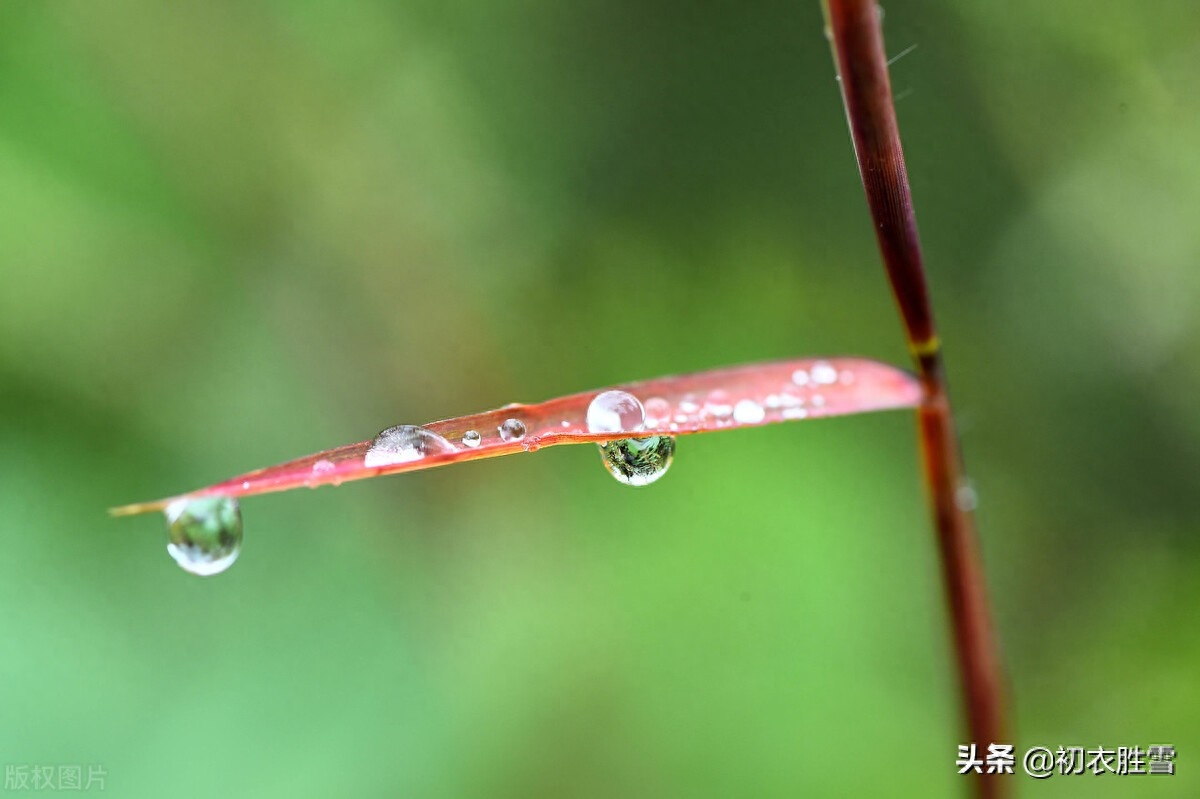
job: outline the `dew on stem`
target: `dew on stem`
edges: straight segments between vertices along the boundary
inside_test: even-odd
[[[763,407],[753,400],[747,399],[742,399],[734,406],[732,411],[734,419],[738,422],[744,424],[754,424],[761,423],[767,414]],[[771,406],[778,407],[777,403],[772,402]]]
[[[640,400],[630,393],[620,390],[609,390],[598,394],[589,405],[586,414],[586,424],[589,432],[598,433],[633,432],[643,429],[646,418],[646,411]]]
[[[506,442],[514,442],[519,441],[524,438],[527,432],[526,426],[521,420],[514,418],[508,418],[498,427],[498,432],[501,439]]]
[[[363,459],[363,465],[368,468],[394,465],[420,460],[430,455],[449,454],[456,452],[456,448],[445,438],[423,427],[405,424],[392,427],[380,432],[372,442]]]

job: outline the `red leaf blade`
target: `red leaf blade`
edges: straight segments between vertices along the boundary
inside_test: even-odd
[[[633,394],[646,406],[646,428],[623,435],[588,433],[585,414],[592,399],[607,388],[578,393],[535,404],[514,404],[490,411],[439,421],[423,426],[452,443],[456,450],[404,462],[367,466],[363,461],[373,442],[368,441],[342,446],[248,473],[179,496],[111,509],[112,515],[128,515],[160,510],[179,498],[221,495],[237,497],[307,487],[315,487],[538,449],[547,446],[603,441],[621,437],[638,438],[655,434],[682,435],[748,427],[793,420],[914,407],[922,400],[921,386],[914,376],[894,366],[862,358],[793,359],[789,360],[738,366],[635,382],[613,387]],[[507,419],[518,419],[528,431],[521,440],[503,440],[498,429]],[[470,448],[461,442],[468,430],[480,433],[480,444]]]

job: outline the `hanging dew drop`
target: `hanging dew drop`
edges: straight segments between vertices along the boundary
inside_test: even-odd
[[[667,436],[655,436],[644,439],[625,438],[597,444],[607,469],[617,480],[627,485],[640,486],[648,485],[661,477],[670,465],[675,449],[674,438]],[[630,393],[618,390],[610,390],[597,395],[590,404],[585,417],[589,433],[629,433],[643,430],[646,423],[646,411],[641,402]]]
[[[510,418],[499,426],[498,432],[502,440],[506,442],[512,442],[519,441],[525,437],[527,431],[525,424],[518,419]]]
[[[243,527],[238,501],[232,497],[219,496],[193,499],[183,498],[168,505],[164,512],[169,526],[168,554],[186,571],[201,576],[210,576],[223,572],[231,566],[239,555],[243,538]]]
[[[636,432],[643,429],[646,421],[646,412],[641,402],[633,395],[627,392],[618,390],[610,390],[597,395],[589,405],[586,415],[587,428],[590,433]]]
[[[404,463],[419,460],[427,456],[453,453],[457,451],[454,445],[441,436],[425,428],[413,425],[400,425],[384,430],[376,436],[364,457],[364,466],[369,468]]]
[[[643,439],[625,439],[608,442],[599,446],[601,456],[608,471],[621,483],[633,486],[644,486],[655,482],[665,474],[671,464],[675,450],[675,438],[661,435]]]

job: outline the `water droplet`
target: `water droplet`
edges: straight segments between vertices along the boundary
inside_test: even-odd
[[[711,392],[706,399],[703,411],[704,413],[717,419],[723,419],[731,416],[733,409],[728,393],[720,388]]]
[[[498,427],[499,434],[502,440],[509,442],[519,441],[525,436],[527,431],[524,423],[519,420],[511,417]]]
[[[752,400],[744,399],[736,403],[733,410],[733,415],[735,420],[743,424],[755,424],[761,422],[765,417],[765,411],[760,405]]]
[[[644,486],[655,482],[665,474],[671,463],[675,452],[675,438],[663,435],[644,439],[624,439],[599,445],[600,452],[607,469],[619,482],[633,486]]]
[[[376,436],[364,458],[364,466],[369,468],[404,463],[419,460],[427,456],[452,453],[458,450],[444,438],[423,427],[412,425],[399,425],[383,431]]]
[[[463,435],[461,440],[464,446],[471,448],[476,448],[481,444],[482,438],[481,434],[475,430],[468,430]]]
[[[589,405],[586,415],[586,422],[589,433],[602,433],[631,432],[643,429],[646,415],[642,403],[633,395],[627,392],[618,390],[610,390],[597,395]]]
[[[659,397],[655,397],[647,400],[644,404],[645,420],[646,427],[653,429],[669,421],[671,414],[671,405],[664,399]]]
[[[337,468],[333,462],[327,459],[321,459],[316,461],[312,464],[309,477],[305,483],[311,488],[317,488],[322,482],[322,478],[326,475],[335,473]],[[336,484],[341,482],[336,478],[332,481]]]
[[[787,408],[805,405],[805,400],[801,397],[788,393],[784,393],[779,395],[782,407]]]
[[[955,502],[960,511],[967,513],[975,511],[978,505],[978,495],[972,481],[965,477],[960,483],[955,493]]]
[[[243,527],[238,501],[232,497],[216,496],[199,498],[184,498],[171,503],[164,511],[169,527],[168,553],[186,571],[201,576],[209,576],[223,572],[232,565],[239,555],[243,537]]]
[[[838,373],[837,369],[827,362],[819,361],[811,367],[811,376],[813,381],[818,384],[832,384],[836,382],[838,378]]]
[[[807,385],[809,381],[809,376],[806,370],[802,369],[798,369],[792,375],[792,381],[799,386]]]

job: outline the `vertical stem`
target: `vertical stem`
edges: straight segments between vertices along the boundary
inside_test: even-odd
[[[921,254],[916,222],[893,103],[878,8],[874,0],[824,0],[826,19],[859,168],[883,261],[903,320],[909,344],[926,396],[918,415],[925,476],[933,512],[945,594],[950,617],[956,665],[970,740],[985,753],[988,743],[1006,743],[1003,669],[992,624],[972,514],[958,496],[965,478]],[[978,797],[1002,796],[1011,777],[982,774],[974,780]]]

